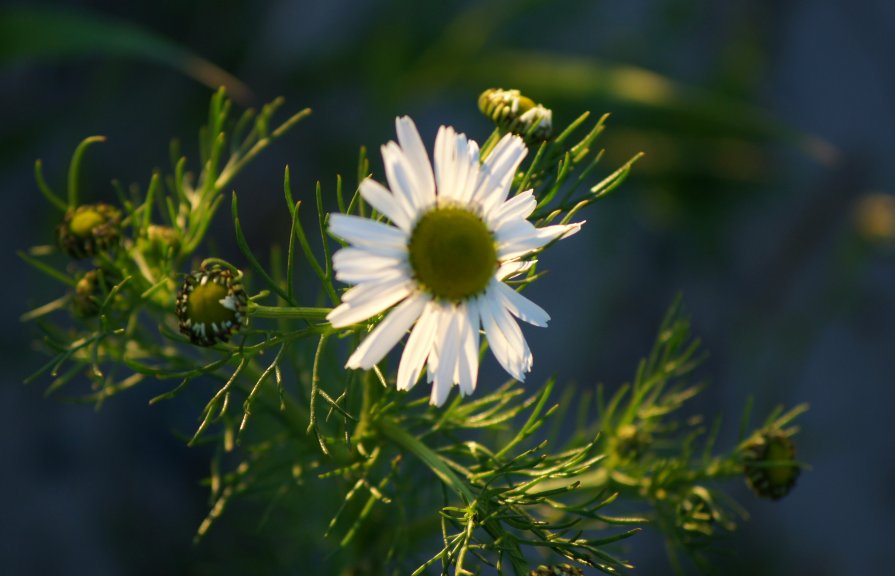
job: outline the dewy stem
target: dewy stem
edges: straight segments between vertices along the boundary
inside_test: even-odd
[[[266,306],[254,304],[250,304],[247,310],[247,315],[262,318],[287,319],[323,320],[332,309],[328,308],[304,307],[290,307]]]

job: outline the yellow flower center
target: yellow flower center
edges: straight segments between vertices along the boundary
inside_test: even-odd
[[[227,321],[236,322],[236,312],[221,304],[221,300],[225,299],[228,295],[227,287],[213,282],[209,281],[202,285],[196,286],[188,297],[187,308],[187,314],[194,324],[200,323],[204,324],[221,323]]]
[[[417,280],[426,291],[439,298],[460,302],[484,291],[497,269],[497,252],[493,236],[483,221],[471,211],[456,207],[441,207],[427,212],[418,222],[411,235],[409,249],[410,263]]]

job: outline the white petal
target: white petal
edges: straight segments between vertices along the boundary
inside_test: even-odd
[[[482,207],[486,216],[494,209],[502,204],[506,198],[513,179],[519,166],[527,153],[527,148],[520,137],[507,133],[498,143],[481,166],[475,198]]]
[[[478,145],[473,141],[468,140],[464,134],[458,134],[454,140],[454,150],[450,155],[451,161],[447,169],[452,170],[449,187],[439,190],[439,197],[453,199],[462,204],[468,204],[474,195],[480,167]]]
[[[422,196],[418,194],[419,185],[417,184],[415,174],[411,164],[400,147],[394,142],[390,142],[381,147],[382,155],[389,187],[396,200],[400,204],[407,214],[414,216],[418,215],[423,207]]]
[[[327,314],[327,319],[336,329],[360,322],[377,315],[408,296],[413,288],[412,282],[406,280],[400,283],[391,281],[381,283],[363,284],[356,286],[343,295],[343,303]]]
[[[396,381],[398,390],[410,390],[416,383],[432,347],[438,325],[438,305],[430,302],[423,311],[408,340],[401,358]]]
[[[479,330],[480,320],[476,300],[470,300],[469,302],[461,306],[459,322],[459,331],[458,335],[460,347],[458,365],[458,382],[461,395],[469,395],[473,393],[477,384],[480,337]]]
[[[450,187],[443,189],[439,189],[439,196],[443,199],[451,199],[461,202],[465,191],[463,190],[470,170],[468,141],[465,134],[458,134],[454,141],[455,147],[451,154],[451,169],[453,174],[451,179],[452,183]]]
[[[489,308],[480,299],[480,314],[481,320],[488,342],[493,354],[501,366],[513,377],[520,381],[524,381],[524,374],[518,372],[517,367],[517,363],[514,359],[514,355],[506,337],[500,329],[494,319]]]
[[[552,228],[556,228],[560,229],[558,239],[564,239],[574,235],[578,233],[586,222],[587,221],[583,220],[582,221],[566,225],[547,226],[547,227],[541,229]]]
[[[367,283],[378,283],[399,278],[410,279],[409,267],[400,265],[390,266],[378,266],[371,264],[361,264],[349,266],[344,266],[340,269],[336,269],[335,277],[338,281],[350,284]]]
[[[537,201],[534,196],[532,190],[527,190],[511,198],[495,209],[488,215],[489,225],[492,230],[496,230],[505,224],[520,219],[524,220],[528,218],[537,206]]]
[[[356,283],[380,279],[384,275],[390,274],[392,270],[401,270],[410,278],[409,264],[406,258],[398,258],[379,255],[364,249],[352,247],[347,247],[338,250],[332,255],[333,267],[336,273],[336,278],[344,282]],[[361,277],[366,274],[370,276]]]
[[[463,186],[466,182],[466,177],[469,172],[469,162],[466,161],[467,153],[467,142],[465,134],[457,134],[457,138],[454,139],[454,150],[451,151],[451,162],[449,170],[453,172],[452,180],[453,184],[448,188],[438,190],[438,196],[446,200],[447,198],[459,200],[463,192]]]
[[[427,382],[431,384],[434,380],[438,367],[441,347],[443,347],[446,336],[446,332],[450,321],[452,305],[439,304],[435,313],[435,318],[436,326],[434,339],[427,362]]]
[[[506,337],[512,348],[515,353],[515,357],[518,364],[517,369],[524,374],[531,370],[533,359],[530,350],[518,324],[511,316],[507,309],[491,300],[491,311],[500,329]]]
[[[532,361],[531,354],[519,327],[512,319],[503,307],[487,294],[478,299],[479,308],[482,324],[485,330],[488,341],[496,359],[509,374],[520,381],[524,381],[526,372],[530,369]]]
[[[435,203],[435,184],[430,161],[415,124],[409,117],[405,116],[396,119],[396,129],[400,145],[411,165],[418,188],[417,195],[421,202],[420,208],[425,209]]]
[[[447,314],[442,314],[442,320],[446,325],[444,332],[438,343],[439,353],[438,365],[435,375],[429,403],[440,407],[447,398],[454,381],[454,375],[456,371],[459,351],[459,321],[462,316],[456,308]]]
[[[360,368],[369,370],[383,358],[398,342],[419,317],[428,300],[426,296],[419,293],[408,298],[385,317],[360,345],[351,356],[346,364],[346,368]]]
[[[496,280],[492,280],[490,289],[497,297],[502,305],[515,316],[521,320],[539,327],[546,327],[550,317],[542,308],[524,296],[503,283]]]
[[[451,127],[440,126],[436,136],[434,156],[435,156],[434,164],[437,187],[439,197],[449,197],[454,187],[455,176],[456,172],[455,165],[455,158],[457,134]]]
[[[461,183],[457,196],[458,200],[464,203],[468,203],[472,202],[475,193],[480,171],[479,149],[478,144],[474,141],[469,141],[467,152],[466,162],[469,166],[465,181]]]
[[[528,271],[537,262],[537,258],[530,260],[512,260],[502,263],[495,274],[495,278],[500,281],[508,279]]]
[[[374,180],[367,178],[361,182],[359,189],[360,193],[367,202],[399,227],[406,232],[410,232],[411,222],[411,215],[407,212],[402,204],[398,202],[392,193],[379,183]]]
[[[554,240],[572,235],[579,230],[583,222],[567,225],[557,225],[537,228],[527,220],[513,220],[495,231],[498,247],[498,257],[502,260],[511,260],[525,255],[548,244]]]
[[[344,293],[341,297],[342,303],[352,303],[357,304],[374,299],[381,299],[388,296],[390,292],[396,292],[413,286],[414,284],[410,278],[404,277],[396,277],[394,278],[389,278],[380,282],[375,281],[371,282],[364,282],[356,285]]]
[[[427,359],[427,383],[432,384],[435,374],[437,370],[438,358],[438,352],[437,345],[433,342],[429,355]]]
[[[408,234],[396,228],[386,224],[355,216],[335,213],[331,215],[329,221],[329,229],[330,233],[351,243],[381,253],[389,254],[394,252],[399,255],[407,252]]]

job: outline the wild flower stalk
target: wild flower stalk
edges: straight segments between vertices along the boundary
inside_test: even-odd
[[[751,433],[746,412],[739,445],[719,453],[714,445],[719,429],[684,413],[685,404],[702,389],[690,380],[702,355],[676,302],[632,380],[607,398],[602,390],[565,387],[558,404],[550,400],[555,384],[523,384],[534,358],[518,322],[545,327],[549,314],[520,292],[542,276],[548,248],[582,228],[584,212],[619,188],[640,155],[597,180],[601,151],[595,146],[607,116],[587,127],[587,112],[556,132],[551,110],[512,89],[483,92],[478,105],[497,127],[482,143],[443,125],[430,150],[408,117],[396,119],[397,140],[382,147],[385,187],[361,149],[356,184],[347,195],[342,177],[297,199],[286,167],[283,192],[290,231],[284,252],[272,247],[267,266],[252,249],[241,224],[236,192],[229,200],[240,265],[206,253],[208,228],[244,166],[311,112],[304,109],[278,125],[273,121],[282,99],[235,118],[223,90],[212,97],[207,124],[200,131],[198,164],[193,172],[175,142],[170,173],[153,172],[146,188],[114,186],[118,203],[83,202],[80,187],[80,159],[101,137],[86,138],[71,157],[66,194],[57,194],[47,183],[40,160],[34,168],[39,189],[60,214],[55,243],[19,253],[24,260],[64,288],[61,297],[22,315],[42,330],[37,345],[50,359],[26,381],[49,379],[47,394],[58,393],[86,375],[90,388],[80,399],[97,404],[135,386],[156,388],[172,382],[149,402],[174,401],[187,389],[205,390],[208,400],[187,440],[216,446],[209,473],[210,508],[195,537],[202,539],[236,498],[260,497],[292,519],[301,514],[302,533],[315,540],[321,573],[574,575],[589,566],[611,575],[634,568],[623,558],[645,526],[664,533],[674,569],[683,571],[681,554],[705,566],[707,545],[718,534],[732,530],[744,513],[721,489],[723,481],[742,475],[760,497],[781,498],[792,488],[802,466],[796,459],[792,422],[804,407],[774,413]],[[511,379],[505,382],[478,382],[479,366],[489,351]],[[304,259],[315,276],[298,278],[295,261]],[[323,507],[328,517],[305,513],[308,501]],[[317,298],[307,302],[298,297],[316,282]],[[413,388],[423,376],[432,385],[427,393]]]

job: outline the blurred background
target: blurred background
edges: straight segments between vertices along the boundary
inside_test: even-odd
[[[190,542],[207,510],[207,451],[188,448],[170,431],[192,425],[202,400],[146,405],[161,390],[148,384],[116,397],[97,413],[92,406],[42,398],[44,383],[21,383],[43,360],[29,345],[33,330],[17,320],[22,311],[58,296],[58,289],[18,260],[13,251],[50,242],[57,214],[48,208],[32,180],[33,161],[43,157],[49,183],[62,188],[70,154],[83,136],[105,134],[109,143],[92,148],[85,164],[88,200],[113,200],[110,179],[146,183],[153,167],[168,167],[168,141],[174,135],[191,151],[213,87],[224,81],[241,104],[256,106],[283,94],[290,112],[309,105],[315,112],[237,179],[244,226],[255,247],[283,241],[289,234],[281,198],[282,166],[290,164],[296,197],[308,197],[317,178],[332,188],[337,172],[353,182],[359,145],[370,148],[373,173],[383,180],[378,146],[393,137],[393,117],[410,113],[428,143],[443,122],[482,141],[492,128],[476,109],[476,96],[487,87],[518,88],[554,110],[554,125],[563,126],[585,110],[610,113],[603,175],[638,151],[647,153],[621,191],[588,212],[585,231],[544,255],[549,277],[533,286],[532,294],[554,317],[548,331],[527,330],[536,360],[533,384],[555,375],[565,385],[616,387],[631,377],[638,358],[647,352],[664,311],[678,292],[710,357],[700,372],[709,385],[695,409],[727,415],[721,445],[734,443],[737,417],[751,394],[757,418],[778,404],[811,403],[798,438],[799,459],[812,465],[789,496],[777,503],[758,500],[737,480],[728,488],[752,513],[736,533],[719,544],[718,574],[882,574],[895,563],[895,425],[890,411],[895,402],[895,83],[895,4],[884,0],[761,0],[493,1],[473,2],[243,0],[130,2],[78,0],[0,8],[0,189],[7,200],[1,231],[5,277],[0,374],[0,574],[309,574],[308,568],[289,564],[297,554],[313,558],[311,546],[258,527],[260,508],[247,503],[230,511],[201,545]],[[650,535],[629,542],[638,574],[670,573],[660,542]],[[212,236],[223,254],[236,255],[225,209]]]

